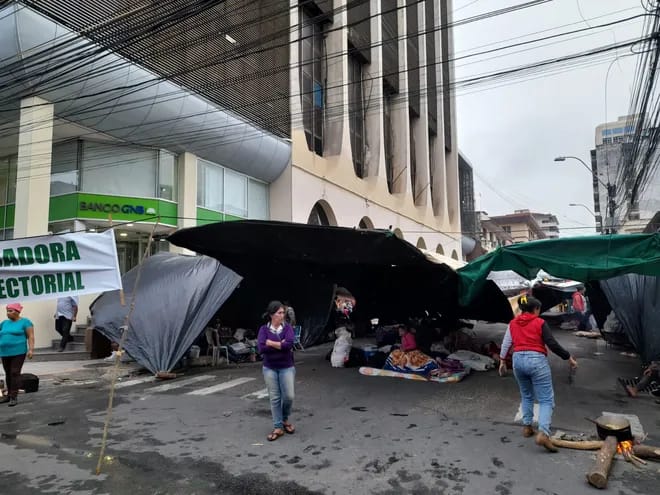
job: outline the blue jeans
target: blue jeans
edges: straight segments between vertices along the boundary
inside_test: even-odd
[[[271,369],[263,366],[263,375],[268,391],[274,428],[283,428],[283,423],[288,421],[294,397],[294,391],[295,367],[279,369]]]
[[[539,405],[539,413],[538,424],[539,430],[549,436],[554,406],[554,396],[551,371],[546,355],[532,351],[522,351],[513,353],[513,372],[519,386],[521,397],[522,420],[524,425],[531,425],[533,420],[533,409],[535,398]]]

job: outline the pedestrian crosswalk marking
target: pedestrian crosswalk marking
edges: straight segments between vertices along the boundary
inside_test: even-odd
[[[149,393],[154,393],[163,392],[203,381],[214,378],[214,375],[200,375],[188,379],[182,380],[174,380],[168,383],[167,383],[153,387],[148,390]]]
[[[267,398],[268,396],[268,392],[267,388],[265,388],[246,395],[241,398],[248,399],[246,398],[255,399],[260,399]]]
[[[195,390],[187,393],[187,395],[208,395],[213,393],[231,388],[245,383],[255,380],[255,378],[243,377],[219,384]]]
[[[146,377],[120,382],[115,383],[115,389],[118,389],[135,385],[145,383],[152,382],[156,380],[156,376],[146,376]]]

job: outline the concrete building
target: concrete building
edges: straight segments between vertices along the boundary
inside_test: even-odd
[[[480,245],[480,235],[481,231],[479,214],[475,208],[475,200],[473,170],[471,164],[465,155],[459,152],[459,191],[461,210],[462,248],[464,260],[469,261],[483,254],[484,250]]]
[[[489,218],[502,228],[504,232],[511,235],[514,243],[518,243],[541,239],[545,239],[546,235],[541,225],[537,220],[534,213],[527,209],[515,210],[513,214],[498,216],[493,216]]]
[[[602,231],[600,226],[609,231],[614,224],[614,230],[620,233],[635,233],[642,232],[653,216],[660,208],[660,172],[656,170],[655,175],[651,176],[647,186],[633,203],[630,202],[633,176],[629,174],[621,178],[621,171],[630,166],[634,151],[635,116],[624,116],[615,121],[601,124],[595,128],[595,149],[591,150],[591,163],[593,176],[594,210],[596,217],[597,230]],[[649,145],[642,132],[641,150]],[[612,188],[608,196],[608,184]]]
[[[229,0],[215,4],[175,0],[166,9],[152,1],[116,2],[89,0],[72,7],[69,1],[3,1],[0,13],[0,233],[3,239],[70,231],[91,231],[116,226],[120,266],[124,272],[137,264],[144,254],[152,231],[156,240],[149,250],[171,249],[163,238],[176,229],[210,222],[250,218],[387,229],[416,245],[458,259],[462,257],[455,108],[449,85],[453,75],[451,30],[439,28],[451,22],[451,2],[419,2],[410,0],[316,1]],[[45,346],[52,337],[53,302],[27,303],[25,313],[35,322],[38,346]],[[84,319],[91,296],[82,299],[80,319]]]
[[[559,223],[557,218],[555,215],[548,213],[531,213],[540,226],[545,235],[545,238],[559,238]]]
[[[500,247],[512,244],[514,243],[513,235],[505,230],[484,211],[479,212],[479,224],[481,229],[480,242],[484,252],[490,252]]]

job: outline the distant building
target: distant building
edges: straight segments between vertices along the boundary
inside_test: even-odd
[[[480,236],[479,214],[475,209],[475,201],[474,186],[473,169],[471,164],[465,155],[459,151],[458,159],[459,177],[460,221],[461,219],[462,249],[464,258],[468,261],[478,256],[484,252],[479,246]]]
[[[634,154],[635,116],[624,116],[615,121],[601,124],[595,128],[595,149],[591,150],[591,162],[593,178],[594,209],[598,231],[614,229],[620,233],[634,233],[641,232],[660,208],[660,173],[656,171],[655,177],[651,177],[646,188],[642,190],[634,202],[630,202],[634,177],[630,173],[625,177],[623,185],[618,180],[621,170],[630,166]],[[647,145],[643,135],[641,145],[644,149]],[[608,196],[608,185],[610,185],[610,193]]]
[[[503,246],[509,245],[514,243],[513,235],[507,232],[485,212],[481,211],[479,213],[479,223],[481,231],[480,236],[480,243],[485,252],[489,252]]]
[[[490,217],[492,221],[501,227],[506,233],[511,235],[514,243],[518,243],[547,238],[546,234],[541,225],[534,216],[539,214],[532,213],[527,209],[517,210],[512,214]]]
[[[559,238],[559,223],[557,218],[555,215],[548,213],[545,214],[541,213],[531,213],[534,217],[541,226],[541,228],[545,234],[546,238]]]

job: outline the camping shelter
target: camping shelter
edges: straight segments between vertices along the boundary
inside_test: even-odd
[[[126,324],[126,316],[131,312],[124,347],[130,356],[153,373],[172,370],[203,330],[208,322],[240,283],[241,277],[212,258],[204,256],[186,256],[169,253],[160,253],[147,258],[138,266],[126,273],[122,278],[124,293],[124,305],[119,290],[102,293],[90,306],[95,329],[113,342],[119,342],[122,334],[122,326]]]
[[[230,325],[246,325],[256,329],[262,322],[260,316],[269,300],[287,300],[295,307],[298,320],[303,328],[303,345],[310,345],[323,341],[332,307],[332,299],[336,285],[346,287],[357,298],[354,320],[366,322],[373,317],[383,321],[406,321],[409,317],[422,315],[426,310],[431,314],[439,313],[449,323],[460,317],[509,321],[511,310],[507,300],[494,284],[485,284],[486,298],[464,309],[458,306],[458,278],[455,271],[445,264],[432,262],[415,246],[397,237],[389,230],[369,230],[269,221],[243,221],[216,223],[177,231],[167,239],[174,244],[215,258],[242,276],[243,282],[222,308],[222,320]]]

